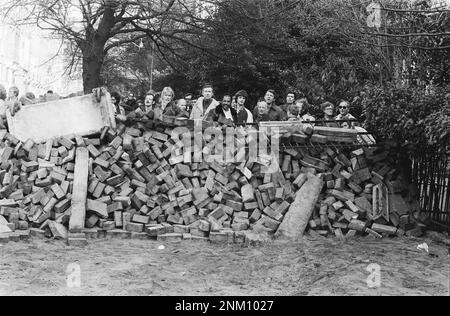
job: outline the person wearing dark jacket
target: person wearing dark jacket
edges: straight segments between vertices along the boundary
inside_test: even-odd
[[[187,103],[185,99],[180,99],[175,102],[171,102],[165,109],[163,113],[163,115],[168,116],[174,116],[180,118],[189,118],[189,114],[186,110],[186,103]]]
[[[240,124],[245,123],[250,124],[254,122],[253,115],[245,106],[247,102],[248,98],[248,93],[244,90],[240,90],[235,94],[237,104],[236,113],[236,119],[234,120],[235,124]]]
[[[128,107],[130,111],[134,111],[136,108],[137,100],[133,93],[130,93],[128,97],[128,98],[125,103],[127,107]]]
[[[287,114],[280,107],[275,104],[275,90],[269,89],[266,93],[263,100],[260,101],[253,111],[253,116],[256,122],[267,121],[285,121],[287,118]],[[266,106],[258,106],[264,104]]]
[[[289,108],[294,105],[294,102],[296,98],[296,94],[292,91],[288,91],[286,98],[286,103],[280,106],[281,109],[287,114],[288,114]]]
[[[162,120],[162,115],[168,115],[166,114],[169,110],[174,109],[175,105],[176,107],[174,100],[175,94],[174,90],[170,87],[165,87],[161,93],[159,100],[154,107],[153,115],[153,119],[156,120]]]
[[[154,110],[154,107],[156,103],[156,95],[154,91],[153,90],[149,90],[146,95],[145,98],[145,113],[147,114]]]
[[[334,112],[335,108],[334,104],[328,101],[326,101],[320,105],[320,107],[323,112],[323,117],[320,123],[319,124],[326,127],[340,127],[340,126],[335,120]]]
[[[222,101],[214,110],[209,113],[207,120],[222,123],[227,125],[231,125],[236,119],[236,114],[237,114],[235,109],[231,108],[232,98],[230,95],[225,95],[222,100]]]
[[[120,115],[126,115],[126,113],[125,109],[121,103],[121,95],[117,92],[115,91],[111,93],[111,100],[114,106],[114,110],[115,114]]]

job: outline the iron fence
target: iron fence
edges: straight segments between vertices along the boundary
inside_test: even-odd
[[[428,214],[431,222],[450,231],[450,158],[448,154],[442,154],[434,149],[428,149],[412,159],[412,175],[413,181],[416,185],[419,191],[420,203],[421,209]]]

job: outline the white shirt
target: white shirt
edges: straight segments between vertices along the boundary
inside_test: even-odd
[[[2,116],[6,115],[7,105],[6,107],[5,101],[1,100],[0,101],[0,116]]]
[[[228,111],[223,110],[223,112],[225,116],[226,119],[231,119],[233,122],[234,120],[230,109],[228,109]]]
[[[247,108],[246,110],[248,114],[247,123],[252,124],[250,123],[254,123],[253,115]]]

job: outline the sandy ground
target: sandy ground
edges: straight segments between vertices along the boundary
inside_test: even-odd
[[[165,249],[158,250],[162,242],[130,240],[94,240],[85,248],[68,247],[61,241],[50,240],[46,241],[38,240],[0,245],[0,295],[203,295],[449,295],[450,275],[450,259],[447,247],[426,240],[392,239],[378,241],[368,238],[356,238],[345,243],[330,239],[316,239],[308,236],[302,243],[293,244],[277,242],[258,247],[245,247],[237,245],[226,245],[189,241],[165,243]],[[367,283],[370,273],[366,270],[369,264],[378,264],[380,268],[380,288],[369,288]],[[73,263],[79,266],[81,273],[81,288],[67,287],[68,269],[73,272]],[[433,256],[416,249],[417,244],[426,241]]]

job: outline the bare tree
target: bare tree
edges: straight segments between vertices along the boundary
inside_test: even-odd
[[[8,20],[18,25],[33,24],[66,41],[70,55],[70,69],[77,65],[81,64],[84,89],[85,93],[89,93],[93,88],[102,85],[102,69],[105,59],[110,51],[118,47],[131,43],[137,43],[141,39],[148,37],[158,45],[164,45],[167,40],[189,42],[184,35],[189,34],[195,35],[202,32],[202,20],[199,16],[198,1],[188,0],[149,0],[141,1],[107,0],[9,0],[0,8]]]
[[[448,5],[429,0],[415,1],[391,0],[378,0],[379,6],[379,25],[376,27],[367,25],[367,2],[360,0],[342,0],[343,11],[351,13],[350,19],[354,22],[347,28],[342,28],[341,33],[352,41],[372,48],[380,57],[380,81],[395,79],[404,82],[421,77],[423,83],[446,81],[448,77],[445,70],[448,66],[448,52],[450,48],[450,10]],[[422,67],[428,63],[427,67]]]

